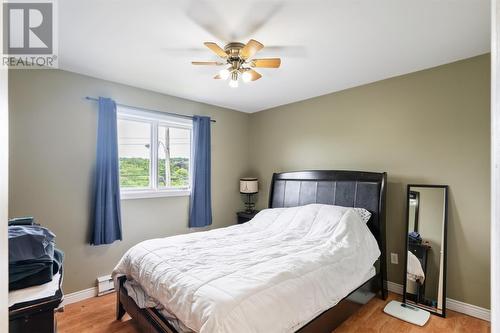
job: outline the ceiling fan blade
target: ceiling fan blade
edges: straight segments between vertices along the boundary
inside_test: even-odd
[[[214,66],[218,66],[223,65],[223,63],[214,61],[192,61],[192,64],[195,65],[201,65]]]
[[[255,40],[251,39],[240,51],[240,54],[241,58],[245,59],[245,60],[250,58],[254,55],[265,46],[259,42]]]
[[[305,58],[307,55],[307,51],[305,47],[296,45],[266,45],[265,50],[267,54],[271,55],[278,54],[286,56],[286,58],[294,57],[295,58]]]
[[[228,57],[228,54],[219,46],[215,43],[211,42],[206,42],[203,44],[216,54],[224,59]]]
[[[284,5],[282,1],[247,1],[250,6],[246,11],[244,6],[240,6],[240,12],[245,14],[238,22],[237,29],[233,29],[231,32],[231,40],[244,40],[252,36],[255,36],[257,32],[270,22],[273,17],[282,9]]]
[[[281,59],[279,58],[267,58],[263,59],[254,59],[250,62],[252,67],[269,68],[279,68],[281,63]]]
[[[228,25],[224,16],[222,16],[220,11],[221,7],[216,8],[217,2],[210,0],[192,0],[190,1],[183,1],[184,3],[188,2],[186,10],[187,17],[194,23],[217,39],[221,41],[238,40],[236,39],[232,39],[228,31]],[[221,8],[224,8],[223,4]]]
[[[218,74],[214,76],[213,79],[222,79],[219,74]]]
[[[246,72],[250,73],[251,77],[251,81],[255,81],[261,78],[262,76],[261,74],[256,71],[252,69],[251,69]]]

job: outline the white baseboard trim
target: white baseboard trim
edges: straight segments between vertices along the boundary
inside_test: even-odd
[[[402,295],[403,293],[403,285],[395,283],[390,281],[386,281],[387,285],[387,287],[388,291],[393,292],[397,294]]]
[[[447,298],[446,301],[446,305],[447,309],[454,311],[459,312],[481,319],[488,321],[491,321],[491,310],[487,309],[477,306],[459,301],[453,299]]]
[[[446,300],[446,308],[450,310],[458,312],[487,321],[491,321],[491,317],[490,310],[474,305],[448,298]],[[388,290],[397,294],[402,295],[403,290],[403,286],[394,282],[386,281]]]
[[[63,306],[77,302],[97,296],[97,287],[93,287],[86,289],[64,295],[64,300],[63,298],[62,306]]]

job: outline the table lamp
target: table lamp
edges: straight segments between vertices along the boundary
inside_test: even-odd
[[[245,178],[241,178],[240,181],[240,193],[242,194],[246,194],[246,200],[245,204],[247,213],[251,213],[255,211],[254,209],[255,205],[252,200],[252,196],[257,193],[258,193],[258,179],[256,178],[252,178],[249,177]]]

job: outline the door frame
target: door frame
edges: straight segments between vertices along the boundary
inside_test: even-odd
[[[491,313],[492,333],[500,333],[500,57],[499,49],[500,43],[500,0],[492,0],[491,5],[491,110],[491,228]]]
[[[7,228],[8,212],[8,122],[8,69],[0,65],[0,332],[8,332],[8,241]],[[0,46],[3,45],[3,22],[0,26]],[[3,17],[3,5],[0,5],[0,17]]]

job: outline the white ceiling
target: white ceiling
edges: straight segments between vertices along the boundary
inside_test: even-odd
[[[289,1],[221,0],[208,1],[164,0],[59,0],[59,64],[62,69],[185,98],[247,112],[253,112],[423,69],[489,52],[490,46],[490,0],[293,0]],[[189,62],[193,60],[216,60],[216,56],[203,46],[203,41],[215,41],[221,45],[230,40],[245,42],[252,37],[268,47],[259,52],[258,57],[282,57],[282,66],[278,69],[259,69],[264,78],[235,89],[228,87],[227,82],[212,79],[220,67],[194,67]]]

